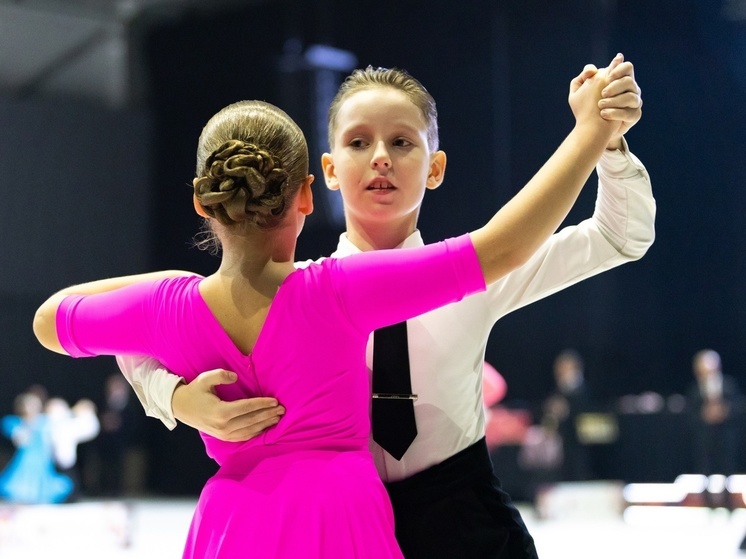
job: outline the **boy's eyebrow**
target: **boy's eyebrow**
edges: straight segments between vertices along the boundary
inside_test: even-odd
[[[337,129],[344,134],[356,133],[356,132],[367,129],[369,126],[364,123],[357,123],[352,125],[344,128],[340,127]]]
[[[393,131],[395,133],[405,133],[414,135],[427,134],[427,130],[406,123],[400,122],[398,123],[391,123],[388,127],[389,131]],[[354,123],[350,126],[346,128],[340,128],[339,130],[341,134],[345,136],[367,131],[372,125],[365,122],[361,122],[359,123]]]

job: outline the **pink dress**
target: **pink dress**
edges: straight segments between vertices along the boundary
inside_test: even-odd
[[[202,372],[220,367],[238,372],[239,380],[235,384],[218,387],[221,397],[228,400],[250,396],[273,396],[288,409],[280,423],[253,440],[241,443],[224,442],[202,434],[207,452],[221,467],[202,490],[188,536],[183,557],[197,559],[220,558],[402,558],[395,538],[391,506],[368,449],[369,439],[370,379],[364,357],[369,334],[376,328],[405,320],[485,289],[482,272],[468,234],[457,238],[420,248],[370,252],[341,259],[328,259],[290,274],[279,289],[251,355],[245,355],[237,349],[203,301],[198,289],[201,278],[192,276],[142,283],[105,294],[66,297],[57,312],[57,332],[64,349],[72,356],[149,354],[189,381]]]

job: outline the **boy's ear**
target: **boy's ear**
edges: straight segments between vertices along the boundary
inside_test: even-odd
[[[333,190],[339,190],[339,183],[335,171],[335,167],[333,163],[333,159],[331,153],[324,153],[321,157],[321,165],[324,175],[325,182],[328,189]]]
[[[299,198],[299,211],[305,215],[310,215],[313,211],[313,194],[311,186],[314,180],[314,176],[309,174],[301,186],[301,188],[298,194]]]
[[[447,159],[444,151],[440,150],[431,155],[431,159],[429,172],[426,184],[426,188],[431,190],[436,188],[442,184],[444,177]]]

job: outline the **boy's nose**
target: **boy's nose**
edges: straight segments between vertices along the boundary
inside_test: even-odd
[[[373,154],[371,163],[372,167],[377,169],[384,168],[388,169],[391,165],[391,161],[387,150],[383,142],[379,142]]]

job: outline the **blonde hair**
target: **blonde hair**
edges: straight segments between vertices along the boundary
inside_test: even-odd
[[[328,140],[330,149],[334,147],[334,134],[336,130],[336,119],[341,106],[347,98],[357,92],[378,87],[389,87],[403,92],[410,100],[416,106],[421,110],[426,122],[428,145],[431,152],[438,151],[439,141],[437,111],[434,99],[422,84],[404,70],[393,68],[385,68],[368,66],[367,68],[354,70],[344,81],[340,86],[330,106],[328,113]]]
[[[203,129],[198,142],[196,176],[194,191],[198,202],[208,215],[226,227],[244,223],[256,227],[271,227],[277,224],[308,174],[308,149],[304,135],[296,123],[281,109],[262,101],[240,101],[224,108],[212,117]]]

